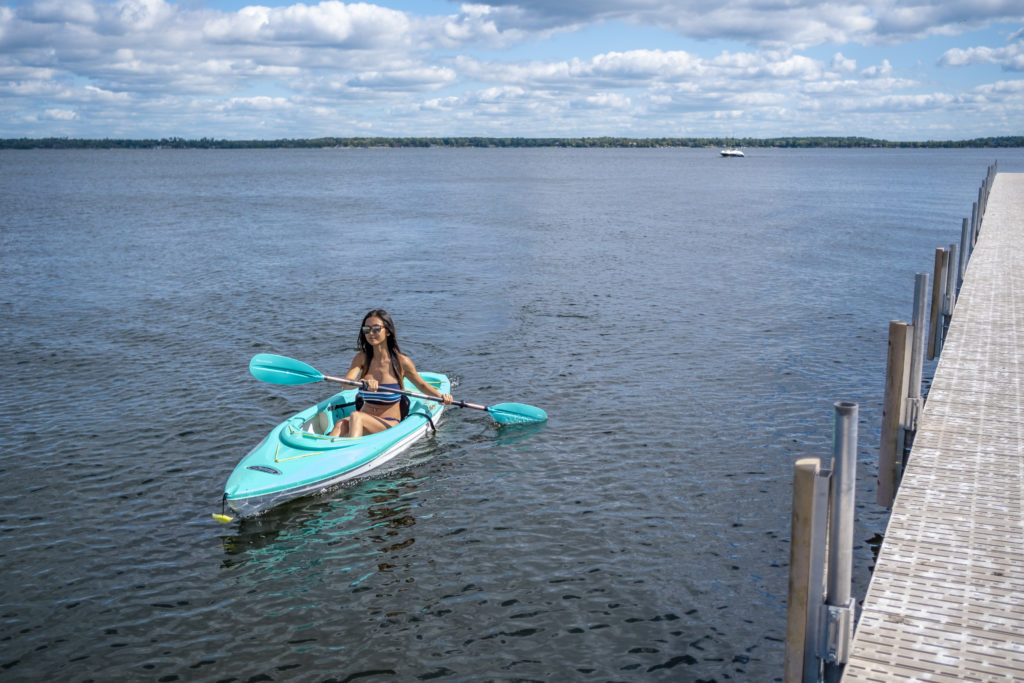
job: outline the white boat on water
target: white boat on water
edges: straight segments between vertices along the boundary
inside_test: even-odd
[[[723,149],[720,153],[722,157],[744,157],[743,151],[737,148],[731,148],[729,149]]]

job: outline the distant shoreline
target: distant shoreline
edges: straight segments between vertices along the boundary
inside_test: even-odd
[[[302,139],[242,140],[166,138],[156,139],[85,139],[50,137],[46,138],[0,138],[0,150],[25,149],[276,149],[355,148],[424,148],[435,147],[458,148],[710,148],[724,147],[769,148],[991,148],[1024,147],[1024,136],[1005,136],[943,141],[895,141],[857,137],[802,136],[771,138],[727,138],[723,137],[667,138],[590,137],[576,138],[473,137],[329,137]]]

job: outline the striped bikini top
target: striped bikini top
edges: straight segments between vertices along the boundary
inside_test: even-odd
[[[378,385],[378,392],[371,392],[361,389],[358,392],[358,396],[366,403],[377,405],[392,405],[398,403],[401,398],[401,394],[387,391],[384,389],[390,389],[397,390],[402,388],[396,383],[382,383]]]

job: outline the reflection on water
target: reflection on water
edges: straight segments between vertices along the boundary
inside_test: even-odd
[[[542,423],[507,425],[499,425],[497,435],[494,440],[494,444],[498,446],[505,446],[514,445],[521,442],[528,442],[529,439],[539,434],[546,427],[546,423]]]
[[[421,482],[408,471],[396,478],[375,479],[338,487],[317,496],[297,499],[275,507],[258,516],[237,521],[237,533],[221,537],[226,556],[224,568],[237,568],[249,562],[266,563],[280,563],[286,555],[307,553],[314,547],[319,552],[337,553],[351,547],[344,543],[364,539],[379,546],[398,533],[395,529],[414,526],[413,507],[407,500],[418,491]],[[377,551],[383,553],[414,543],[412,538],[397,544],[378,547]]]

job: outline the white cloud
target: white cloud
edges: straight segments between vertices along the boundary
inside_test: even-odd
[[[63,109],[46,109],[44,112],[44,116],[49,119],[64,121],[70,121],[79,117],[75,111]]]
[[[396,89],[401,90],[431,90],[440,88],[453,83],[456,79],[456,74],[452,69],[443,67],[421,65],[402,68],[397,68],[384,71],[368,71],[357,74],[348,80],[348,84],[352,87],[359,87],[388,90]]]
[[[130,104],[131,100],[131,95],[123,92],[115,92],[92,86],[85,86],[84,88],[72,90],[72,98],[91,103],[121,106]]]
[[[505,86],[503,87],[496,87],[484,89],[476,94],[476,100],[482,102],[496,102],[508,100],[515,100],[522,99],[527,92],[524,88],[513,86]]]
[[[1012,81],[999,81],[994,83],[981,85],[976,88],[975,92],[988,98],[998,99],[1007,98],[1018,102],[1024,99],[1024,81],[1020,80],[1014,80]]]
[[[113,14],[116,18],[116,24],[123,32],[140,31],[149,31],[171,18],[175,11],[175,7],[161,0],[119,0],[113,4]]]
[[[458,97],[450,96],[449,97],[439,98],[428,100],[421,105],[421,109],[428,109],[440,111],[448,111],[458,105],[460,101]]]
[[[862,90],[863,85],[862,81],[849,79],[843,80],[825,80],[809,83],[803,86],[803,91],[815,95],[822,95],[840,92],[845,92],[858,91]]]
[[[876,78],[889,77],[893,72],[893,68],[888,59],[884,59],[881,64],[863,69],[860,73],[867,78]]]
[[[231,98],[215,108],[220,111],[234,111],[243,110],[264,112],[285,109],[294,106],[286,98],[262,96],[257,96],[253,97],[241,97]]]
[[[462,56],[455,61],[456,70],[468,79],[512,83],[542,85],[561,84],[568,87],[616,86],[621,87],[651,87],[657,84],[694,81],[716,78],[735,78],[808,79],[820,77],[824,68],[821,63],[801,55],[793,55],[783,52],[745,53],[724,53],[710,59],[704,59],[684,51],[634,50],[627,52],[613,52],[596,55],[588,60],[574,59],[569,61],[516,63],[485,62]]]
[[[701,71],[701,61],[685,51],[633,50],[628,52],[613,52],[595,56],[589,63],[577,62],[575,72],[579,75],[591,75],[622,79],[652,79],[669,81],[698,75]]]
[[[777,78],[814,79],[820,77],[822,71],[821,66],[817,61],[796,54],[783,60],[769,62],[764,67],[765,73]]]
[[[518,7],[499,7],[482,4],[468,4],[461,4],[459,14],[420,21],[425,41],[436,41],[443,47],[453,47],[476,43],[493,48],[505,47],[533,39],[542,39],[550,35],[553,31],[541,29],[539,32],[528,14]]]
[[[455,68],[465,79],[507,83],[543,83],[565,81],[570,77],[570,64],[566,62],[532,62],[526,63],[492,62],[483,62],[470,56],[459,56],[454,61]]]
[[[313,45],[344,47],[355,49],[385,48],[403,42],[407,37],[411,23],[403,12],[369,4],[347,4],[334,0],[328,0],[315,5],[298,4],[272,8],[255,5],[246,7],[233,14],[220,16],[204,24],[204,35],[212,41],[231,43]]]
[[[999,48],[993,48],[985,46],[973,47],[965,49],[955,48],[946,51],[938,60],[939,66],[950,67],[968,66],[982,64],[997,64],[1007,71],[1024,71],[1024,42],[1019,33],[1014,36],[1018,42]]]
[[[631,108],[633,103],[630,98],[619,93],[599,93],[585,97],[585,102],[592,107],[603,109],[614,109],[627,110]]]
[[[845,57],[841,52],[837,52],[834,56],[830,67],[834,70],[842,72],[853,72],[856,68],[856,60]]]

